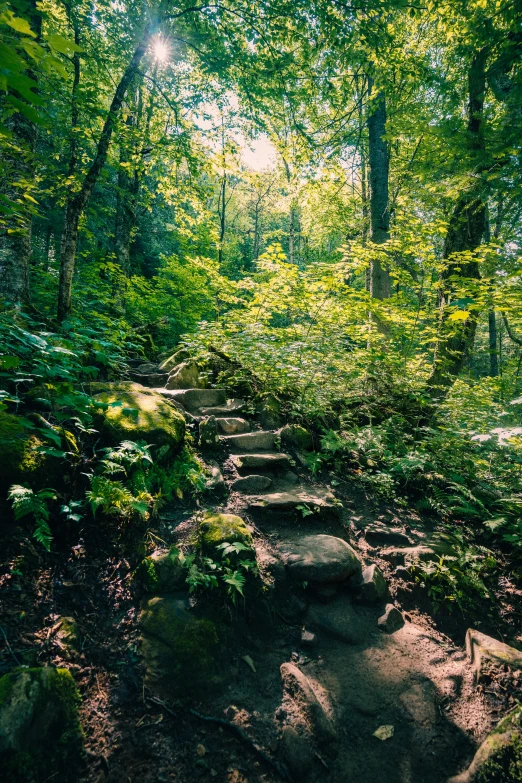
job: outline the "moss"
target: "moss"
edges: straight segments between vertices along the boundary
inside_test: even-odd
[[[53,469],[49,464],[49,459],[38,450],[44,445],[40,439],[26,429],[21,422],[19,417],[5,412],[0,412],[0,464],[2,468],[2,473],[0,481],[2,492],[14,483],[22,484],[28,481],[33,488],[40,488],[51,483],[48,479],[47,473]]]
[[[140,625],[143,631],[142,648],[147,668],[147,679],[150,684],[158,684],[172,691],[181,693],[199,686],[207,686],[216,681],[216,657],[218,650],[218,637],[215,625],[210,620],[195,618],[183,607],[183,602],[169,596],[163,597],[156,596],[145,602],[140,618]]]
[[[95,396],[95,401],[108,407],[99,413],[97,423],[109,444],[117,444],[125,439],[140,440],[159,446],[166,445],[177,452],[183,443],[185,434],[185,421],[182,415],[159,394],[140,390],[116,388],[106,390]]]
[[[520,783],[522,780],[522,741],[520,736],[515,736],[512,741],[492,752],[490,756],[475,778],[476,783]]]
[[[10,770],[8,779],[20,783],[34,780],[39,782],[55,776],[64,781],[74,777],[83,748],[83,734],[78,715],[79,694],[71,674],[67,669],[39,668],[17,669],[0,679],[0,764]]]
[[[299,425],[295,424],[291,424],[285,426],[281,431],[281,443],[286,446],[300,450],[308,450],[312,448],[313,443],[311,434],[306,429]]]
[[[216,553],[217,547],[221,544],[227,542],[231,543],[240,542],[249,546],[253,546],[253,538],[244,521],[238,516],[230,514],[221,514],[209,513],[204,518],[200,526],[199,538],[202,549],[208,552]]]

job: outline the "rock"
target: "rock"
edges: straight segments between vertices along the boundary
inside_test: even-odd
[[[29,484],[34,490],[56,485],[54,481],[54,475],[59,471],[63,473],[59,461],[42,453],[40,449],[45,447],[43,440],[33,434],[24,427],[20,417],[0,411],[0,463],[1,467],[0,476],[0,490],[3,498],[12,484]]]
[[[3,779],[12,783],[25,783],[48,780],[52,778],[62,781],[73,779],[83,752],[83,734],[78,716],[79,696],[72,676],[68,670],[46,667],[17,669],[0,678],[0,761]]]
[[[241,434],[249,432],[250,428],[249,422],[241,418],[224,418],[220,417],[216,419],[219,431],[221,434],[228,435]]]
[[[232,514],[221,514],[210,512],[206,514],[200,525],[199,534],[199,540],[204,551],[211,553],[215,556],[218,552],[217,547],[226,542],[231,543],[240,542],[250,547],[253,547],[253,540],[252,535],[245,523],[240,517]],[[242,552],[242,558],[247,558],[248,552]]]
[[[350,645],[358,645],[365,639],[365,627],[346,595],[326,605],[312,605],[307,615],[307,623],[316,629],[321,631],[332,638],[336,639]]]
[[[282,428],[280,435],[281,444],[285,447],[301,451],[306,451],[311,450],[313,446],[313,442],[311,434],[306,429],[299,425],[295,424],[289,424]]]
[[[363,570],[361,580],[355,586],[359,599],[367,603],[376,603],[381,601],[388,595],[388,585],[382,573],[374,563]]]
[[[140,364],[136,369],[138,373],[145,374],[158,373],[159,368],[158,365],[150,362],[145,362],[147,363]]]
[[[228,436],[223,437],[223,442],[232,449],[237,450],[253,451],[262,450],[269,450],[274,448],[277,438],[275,433],[267,431],[259,431]]]
[[[318,699],[310,682],[306,676],[295,664],[287,662],[281,665],[280,669],[284,692],[295,701],[300,709],[305,713],[318,740],[327,743],[335,741],[337,737],[334,725],[323,706]]]
[[[165,593],[179,590],[185,586],[186,575],[186,571],[180,562],[175,549],[171,550],[158,549],[149,556],[145,558],[135,571],[135,577],[140,583],[146,592]]]
[[[181,363],[189,359],[189,355],[187,351],[183,348],[177,350],[177,351],[163,360],[159,367],[160,370],[164,372],[170,372]]]
[[[296,510],[302,513],[304,518],[312,514],[321,515],[331,514],[338,515],[340,506],[331,492],[321,488],[312,488],[308,490],[297,488],[292,491],[270,493],[249,502],[249,509],[254,511],[263,510],[286,512]]]
[[[395,632],[404,626],[404,619],[402,613],[392,604],[386,604],[385,614],[378,619],[378,625],[380,629],[390,634]]]
[[[366,528],[364,533],[366,541],[372,546],[386,546],[409,547],[412,543],[411,539],[404,533],[397,529],[389,528],[379,525],[371,525]]]
[[[167,389],[194,389],[205,388],[206,384],[204,380],[200,377],[198,366],[193,362],[183,362],[173,368],[169,375],[165,385]]]
[[[275,454],[245,454],[231,455],[231,461],[239,471],[245,472],[253,469],[271,471],[285,470],[291,466],[290,457],[286,454],[273,453]]]
[[[215,416],[206,418],[199,422],[199,444],[201,448],[215,448],[219,443],[219,438]]]
[[[338,593],[336,587],[332,585],[327,585],[317,584],[313,586],[313,593],[314,597],[322,603],[328,603],[336,598]]]
[[[133,381],[147,388],[153,389],[156,387],[163,387],[168,378],[167,373],[151,373],[131,372],[130,375]]]
[[[485,658],[494,662],[500,665],[506,665],[518,670],[522,670],[522,653],[517,649],[473,629],[468,629],[466,636],[466,652],[474,668],[476,682],[480,677],[482,661]]]
[[[272,485],[272,479],[266,476],[253,474],[248,476],[236,479],[230,486],[231,491],[235,491],[247,494],[251,494],[263,491]]]
[[[207,492],[212,492],[218,494],[224,494],[227,490],[226,484],[220,469],[217,463],[211,461],[208,468],[210,472],[210,476],[206,481],[205,488]]]
[[[429,680],[424,680],[421,682],[416,682],[407,690],[400,695],[400,700],[404,708],[412,721],[419,725],[429,728],[437,723],[439,717],[436,706],[436,691],[433,683]]]
[[[64,658],[69,659],[81,651],[80,636],[78,624],[77,620],[73,617],[69,616],[65,616],[60,618],[54,627],[54,637],[62,649],[62,654]]]
[[[191,692],[195,689],[205,689],[217,683],[218,662],[217,664],[218,638],[214,624],[209,620],[195,618],[187,609],[188,601],[173,596],[154,596],[144,601],[139,618],[139,623],[142,634],[141,647],[146,669],[146,683],[151,687],[156,686],[168,692],[179,694]]]
[[[210,406],[219,406],[225,403],[226,399],[226,394],[224,389],[205,389],[192,388],[180,390],[170,390],[177,393],[175,395],[176,400],[180,403],[190,412],[195,414],[200,413],[201,409],[207,408]]]
[[[315,634],[305,629],[302,629],[301,634],[301,639],[300,639],[302,647],[312,648],[317,645],[317,638]]]
[[[256,416],[261,425],[262,426],[270,429],[280,427],[282,423],[282,419],[280,411],[281,406],[280,402],[277,398],[270,396],[264,398],[263,402],[256,407]]]
[[[353,575],[361,573],[361,564],[357,553],[347,542],[342,539],[323,534],[319,534],[298,539],[286,548],[287,555],[286,560],[287,567],[292,578],[298,581],[307,581],[319,583],[341,582]]]
[[[307,610],[307,603],[295,595],[291,594],[284,608],[285,617],[297,623],[301,622]]]
[[[462,773],[450,779],[447,783],[515,783],[522,780],[522,709],[519,705],[515,710],[505,716],[478,749],[468,769]]]
[[[178,451],[183,443],[185,435],[185,421],[182,415],[160,395],[152,391],[118,389],[105,390],[93,398],[99,409],[94,421],[107,442],[115,445],[126,439],[133,440],[141,440],[156,446],[169,446],[171,452]]]
[[[305,780],[312,771],[314,761],[314,757],[309,740],[302,737],[298,734],[294,727],[288,725],[283,727],[281,738],[281,754],[284,762],[294,777],[298,780]]]
[[[214,415],[217,417],[226,417],[233,416],[243,410],[247,403],[241,399],[230,399],[223,405],[218,405],[202,408],[201,413],[203,415]]]

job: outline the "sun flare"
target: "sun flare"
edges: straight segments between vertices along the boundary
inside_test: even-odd
[[[161,39],[157,39],[153,45],[153,50],[155,59],[159,62],[166,62],[169,56],[170,49],[168,44],[165,40]]]

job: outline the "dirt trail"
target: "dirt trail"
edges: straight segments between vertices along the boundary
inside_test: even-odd
[[[221,438],[224,449],[219,463],[229,488],[239,477],[264,476],[272,479],[268,487],[253,493],[231,491],[224,503],[213,503],[214,510],[242,515],[254,532],[258,560],[265,575],[273,580],[274,588],[268,600],[259,599],[259,605],[249,607],[250,617],[246,625],[236,624],[236,653],[227,673],[228,689],[205,707],[216,716],[225,716],[284,762],[293,780],[362,783],[371,779],[391,783],[442,783],[467,766],[479,742],[493,726],[487,704],[473,683],[473,674],[464,652],[442,635],[408,621],[393,633],[382,632],[377,623],[389,598],[370,606],[357,601],[353,590],[334,584],[302,585],[289,580],[284,563],[289,551],[299,546],[305,536],[326,534],[352,543],[348,534],[349,511],[334,505],[331,488],[317,483],[289,456],[290,463],[276,464],[273,433],[256,430],[250,434]],[[305,676],[313,694],[282,684],[281,665],[294,664]],[[257,763],[241,772],[230,767],[227,775],[245,775],[249,782],[278,780],[278,774]],[[321,721],[329,723],[336,738],[325,737]],[[242,659],[247,654],[257,670],[253,672]],[[260,459],[243,459],[254,452]],[[315,697],[319,706],[309,704]],[[183,537],[183,524],[177,532]],[[264,483],[257,478],[254,486]]]

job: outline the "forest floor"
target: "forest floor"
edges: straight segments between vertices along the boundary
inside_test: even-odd
[[[343,538],[357,547],[364,561],[377,563],[388,580],[391,601],[403,610],[405,625],[393,633],[383,633],[376,624],[385,604],[368,606],[353,600],[345,588],[308,590],[282,583],[266,601],[261,595],[236,610],[228,608],[227,641],[219,656],[224,686],[217,692],[180,699],[160,698],[145,686],[138,631],[139,596],[132,582],[134,534],[91,525],[80,543],[46,557],[46,568],[13,578],[8,572],[0,575],[4,644],[0,658],[4,670],[14,663],[64,665],[72,671],[82,696],[81,715],[88,757],[79,777],[82,783],[119,783],[214,780],[229,783],[258,783],[281,780],[280,772],[235,733],[235,725],[280,765],[282,727],[290,725],[310,734],[309,748],[298,744],[292,751],[303,756],[303,774],[295,757],[292,780],[362,783],[370,779],[391,783],[442,783],[467,767],[479,744],[507,710],[522,698],[522,678],[506,669],[489,667],[477,685],[462,644],[468,623],[460,616],[433,616],[424,591],[398,576],[386,553],[388,541],[371,548],[363,532],[377,524],[401,540],[401,534],[420,544],[429,531],[416,513],[370,500],[345,482],[335,491],[343,506],[339,515],[323,516],[253,509],[250,497],[234,492],[205,506],[241,515],[253,531],[260,570],[282,563],[285,549],[306,535],[325,534]],[[175,505],[150,522],[148,534],[150,546],[169,546],[191,538],[199,505]],[[281,665],[294,663],[307,677],[319,705],[319,732],[310,727],[309,706],[282,685]],[[81,651],[76,654],[65,648],[54,631],[58,618],[75,616],[81,628]],[[312,493],[331,489],[297,464],[274,488],[286,492],[297,482]],[[8,552],[32,562],[39,558],[29,541],[21,542],[14,529]],[[238,475],[226,447],[214,454],[228,483]],[[304,645],[301,629],[314,631],[313,646]],[[390,736],[383,740],[374,733],[384,726]],[[222,721],[207,722],[190,710]],[[480,630],[492,631],[486,620]]]

